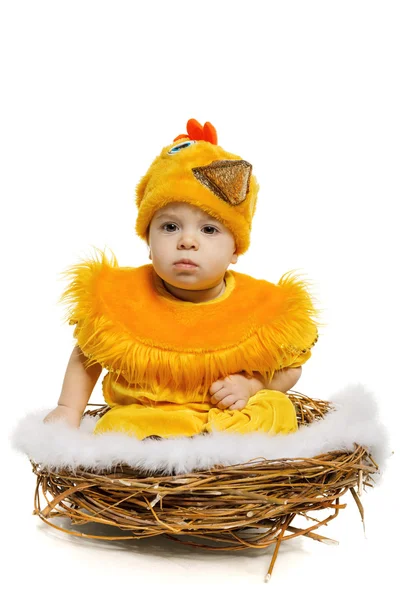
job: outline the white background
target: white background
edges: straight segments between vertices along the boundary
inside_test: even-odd
[[[288,270],[299,269],[311,282],[326,324],[295,389],[324,400],[347,383],[363,383],[378,397],[381,417],[393,434],[393,455],[381,485],[361,496],[366,513],[366,539],[354,500],[346,495],[347,507],[321,534],[341,541],[337,547],[297,538],[281,548],[270,584],[262,583],[273,552],[219,554],[197,551],[159,538],[123,544],[79,539],[56,531],[32,515],[35,478],[27,458],[12,451],[5,435],[3,441],[3,551],[8,561],[3,584],[32,597],[70,597],[80,593],[102,598],[172,593],[178,583],[187,594],[212,593],[210,586],[241,596],[253,583],[252,594],[315,598],[332,594],[372,594],[396,581],[398,526],[397,498],[398,444],[395,435],[398,430],[399,249],[398,238],[400,99],[399,80],[399,2],[371,1],[300,2],[220,1],[185,2],[19,1],[1,2],[0,21],[1,82],[1,118],[2,368],[3,419],[8,433],[27,412],[56,405],[69,355],[73,346],[72,329],[62,323],[63,310],[57,303],[64,285],[59,273],[91,252],[91,247],[111,248],[121,266],[138,266],[149,261],[146,244],[135,235],[135,186],[161,148],[185,131],[188,118],[212,122],[217,129],[220,146],[250,161],[261,187],[248,251],[232,268],[275,283]],[[102,402],[98,383],[91,400]]]

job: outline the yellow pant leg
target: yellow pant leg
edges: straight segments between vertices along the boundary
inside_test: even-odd
[[[295,432],[298,428],[295,409],[294,405],[286,394],[279,391],[262,389],[250,398],[245,408],[241,410],[235,410],[212,408],[208,414],[208,421],[205,426],[205,431],[225,431],[245,433],[256,431],[261,431],[266,432],[272,435],[277,434],[286,434]]]
[[[164,407],[162,408],[137,404],[113,406],[106,414],[99,419],[94,430],[94,434],[100,434],[108,431],[117,432],[122,432],[134,436],[139,439],[152,435],[158,435],[164,438],[175,436],[191,436],[200,433],[204,428],[204,426],[207,421],[207,412],[198,412],[189,408]]]

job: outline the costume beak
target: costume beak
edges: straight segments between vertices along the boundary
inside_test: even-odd
[[[201,184],[208,188],[219,197],[226,202],[232,205],[237,205],[245,200],[249,189],[252,165],[244,160],[217,160],[207,165],[191,169]]]

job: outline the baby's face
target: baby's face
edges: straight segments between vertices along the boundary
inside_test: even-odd
[[[157,211],[154,215],[150,225],[148,242],[154,269],[161,278],[173,287],[189,290],[202,290],[214,286],[222,280],[229,265],[237,262],[238,257],[236,253],[235,242],[233,235],[223,224],[199,208],[184,202],[172,202]],[[175,265],[183,257],[191,260],[198,266],[188,269]]]

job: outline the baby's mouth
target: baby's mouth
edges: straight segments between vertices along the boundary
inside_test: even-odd
[[[192,263],[174,263],[174,267],[179,270],[193,270],[198,268],[198,265],[196,265]]]

